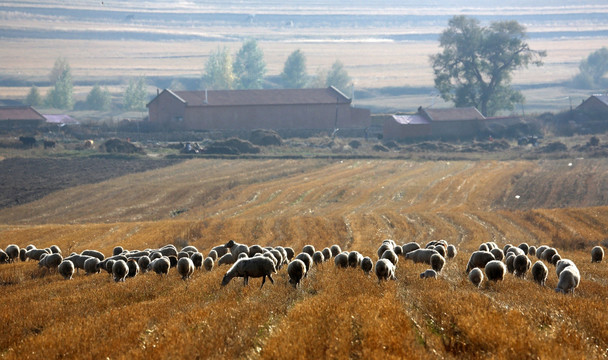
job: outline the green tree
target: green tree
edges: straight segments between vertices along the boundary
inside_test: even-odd
[[[56,83],[58,80],[66,70],[70,70],[70,66],[68,60],[64,57],[58,57],[55,62],[53,67],[49,74],[49,79],[51,83]]]
[[[333,86],[344,93],[347,89],[352,85],[352,80],[345,69],[341,61],[336,60],[329,71],[327,75],[326,82],[326,87]]]
[[[146,106],[147,93],[146,90],[146,80],[143,76],[135,79],[131,79],[125,91],[124,96],[124,105],[125,109],[130,110],[145,110]]]
[[[299,49],[290,54],[285,62],[283,72],[281,73],[281,77],[286,88],[305,88],[308,82],[308,77],[306,67],[306,59],[302,51]]]
[[[574,78],[574,84],[582,88],[592,89],[603,85],[601,81],[600,81],[608,71],[608,47],[603,47],[595,51],[591,54],[579,64],[579,69],[580,73]]]
[[[244,42],[242,46],[236,55],[233,66],[235,82],[235,88],[240,89],[261,89],[263,84],[264,77],[266,73],[266,65],[264,61],[263,51],[259,47],[256,40],[252,39]]]
[[[205,88],[220,90],[227,90],[233,88],[234,76],[231,58],[227,48],[218,48],[215,52],[210,55],[205,67],[205,72],[203,76],[203,84]]]
[[[526,36],[525,28],[516,21],[494,22],[483,28],[476,19],[464,16],[455,16],[449,22],[448,28],[443,31],[439,40],[443,51],[430,57],[435,77],[435,85],[444,100],[454,102],[456,106],[473,106],[486,116],[490,116],[503,109],[513,109],[513,105],[524,100],[523,94],[511,87],[511,75],[516,69],[526,68],[529,64],[542,65],[542,57],[547,56],[545,51],[532,50],[525,40]]]
[[[111,103],[111,97],[109,91],[105,88],[102,89],[99,85],[95,85],[91,90],[87,96],[86,100],[86,104],[87,108],[91,110],[104,111],[109,110]]]
[[[62,74],[58,77],[56,81],[53,89],[51,89],[47,95],[46,104],[51,107],[58,109],[65,109],[69,110],[73,108],[74,103],[73,96],[73,86],[70,66],[68,64],[63,70]]]
[[[41,95],[40,94],[38,89],[36,86],[32,86],[25,100],[25,104],[32,106],[39,106],[43,104],[43,100]]]

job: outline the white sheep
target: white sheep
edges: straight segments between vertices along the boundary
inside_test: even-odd
[[[287,255],[287,260],[290,261],[295,257],[295,252],[293,248],[289,247],[284,247],[284,249]]]
[[[62,253],[60,248],[56,245],[52,245],[49,249],[50,249],[52,253],[57,253],[61,254]]]
[[[529,245],[526,243],[522,243],[517,247],[519,248],[523,251],[525,255],[528,255],[529,251]]]
[[[59,264],[58,268],[58,272],[63,278],[67,280],[71,280],[74,273],[74,264],[69,260],[64,260]]]
[[[234,257],[236,259],[238,259],[239,254],[244,253],[249,254],[249,248],[247,245],[243,244],[236,243],[234,240],[230,240],[224,245],[230,252]]]
[[[207,257],[203,262],[203,266],[206,271],[210,271],[213,269],[214,265],[214,261],[211,257]]]
[[[195,253],[200,251],[194,246],[190,245],[188,246],[183,247],[181,251],[191,253]]]
[[[430,265],[430,260],[432,255],[434,254],[438,254],[438,252],[433,249],[418,249],[406,253],[405,256],[406,259],[413,260],[415,264],[416,263],[425,263],[429,265]]]
[[[557,286],[555,290],[556,292],[569,293],[567,292],[574,293],[575,288],[579,287],[580,279],[580,275],[579,271],[576,266],[568,266],[559,274],[559,280]]]
[[[483,273],[480,268],[475,267],[469,271],[468,277],[471,283],[477,287],[481,286],[480,285],[483,281],[484,277]]]
[[[249,257],[252,257],[259,253],[263,253],[264,249],[259,245],[256,244],[256,245],[249,246]]]
[[[437,278],[437,273],[435,270],[431,269],[428,269],[426,270],[420,274],[420,278],[422,279],[431,278]]]
[[[538,260],[534,263],[534,264],[531,269],[531,271],[534,281],[538,283],[539,285],[544,286],[547,278],[548,273],[548,269],[547,268],[542,261]]]
[[[509,252],[509,256],[506,257],[505,261],[506,267],[507,265],[507,270],[509,273],[513,273],[515,269],[514,268],[514,260],[516,256],[514,254],[510,253]]]
[[[227,285],[234,277],[243,277],[245,287],[248,283],[249,277],[263,277],[261,288],[262,288],[266,280],[266,276],[274,284],[272,274],[277,272],[274,263],[268,258],[261,256],[256,256],[256,257],[238,260],[227,272],[223,278],[221,284],[223,286]]]
[[[182,280],[186,280],[190,278],[190,277],[194,272],[194,268],[195,270],[194,264],[190,258],[186,257],[178,260],[177,266],[177,270],[178,274],[182,276]]]
[[[494,256],[491,252],[487,251],[476,251],[471,254],[466,269],[466,273],[468,273],[474,268],[484,268],[489,261],[496,260]]]
[[[343,252],[341,252],[334,257],[334,262],[335,266],[342,268],[347,268],[348,266],[348,254]]]
[[[215,261],[219,258],[218,254],[215,250],[211,250],[208,255],[211,259]]]
[[[129,271],[129,270],[128,266],[126,262],[122,260],[116,260],[112,266],[112,275],[115,282],[124,282],[127,275],[128,275]]]
[[[536,255],[538,259],[542,260],[542,254],[545,250],[549,248],[547,245],[540,245],[536,250]]]
[[[535,246],[530,246],[528,250],[528,255],[532,256],[536,256],[536,252],[537,250]]]
[[[504,263],[498,260],[492,260],[486,264],[485,269],[485,274],[489,281],[502,281],[506,272],[506,267]]]
[[[457,253],[457,250],[455,246],[453,245],[448,245],[446,252],[447,257],[448,259],[452,259],[456,257]]]
[[[38,249],[34,248],[27,251],[26,254],[27,258],[38,261],[43,254],[50,254],[50,252],[45,249]]]
[[[381,258],[385,251],[389,250],[393,251],[394,247],[391,243],[384,243],[378,248],[377,253],[378,258]]]
[[[575,263],[571,260],[567,259],[563,259],[559,261],[558,261],[556,265],[556,274],[559,279],[559,277],[561,272],[567,267],[572,266],[576,267]]]
[[[293,285],[296,289],[299,286],[302,279],[306,274],[306,266],[303,261],[299,260],[300,259],[295,259],[288,264],[287,270],[289,277],[289,283]]]
[[[541,260],[544,260],[550,263],[554,255],[557,254],[557,250],[554,248],[548,248],[544,250],[541,256]]]
[[[443,256],[438,253],[439,254],[432,254],[430,260],[430,264],[432,269],[439,273],[443,268],[445,264],[445,260]]]
[[[369,257],[364,257],[361,262],[361,268],[367,276],[370,273],[373,268],[373,263],[371,258]]]
[[[591,253],[591,262],[593,263],[602,261],[604,256],[604,251],[602,247],[600,246],[596,246],[592,248]]]
[[[507,256],[512,253],[513,254],[516,256],[521,255],[525,255],[524,251],[518,247],[510,247],[505,253],[504,251],[504,255]]]
[[[396,280],[395,273],[395,266],[387,259],[379,259],[375,265],[375,273],[378,279],[378,282],[390,280]]]
[[[550,263],[551,264],[555,266],[559,260],[560,261],[562,259],[559,253],[555,253],[551,258]]]
[[[214,258],[214,262],[216,260],[227,253],[228,252],[228,248],[227,248],[223,245],[220,245],[213,247],[211,251],[214,251],[216,256],[216,258]],[[208,256],[212,256],[211,252]]]
[[[434,248],[434,250],[438,252],[439,254],[440,255],[445,258],[446,256],[446,249],[443,244],[437,244]]]
[[[19,257],[20,249],[18,245],[14,244],[11,244],[7,246],[5,252],[7,254],[9,262],[13,262],[17,259],[19,259]]]

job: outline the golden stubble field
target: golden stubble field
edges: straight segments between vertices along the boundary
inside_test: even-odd
[[[608,295],[606,263],[590,264],[589,249],[604,241],[608,220],[605,196],[608,162],[603,159],[576,160],[419,162],[399,160],[194,160],[170,167],[59,191],[33,203],[0,211],[0,246],[33,244],[40,248],[56,244],[66,253],[95,248],[109,255],[116,244],[128,249],[155,248],[171,242],[179,246],[194,245],[206,255],[213,246],[232,240],[251,245],[292,246],[298,253],[306,243],[320,249],[334,244],[376,259],[376,250],[383,239],[392,238],[399,244],[444,239],[458,247],[458,256],[447,263],[437,280],[420,280],[418,275],[429,266],[399,259],[396,281],[381,284],[358,269],[336,269],[332,261],[313,268],[300,289],[292,289],[284,267],[275,276],[275,283],[259,288],[261,280],[254,278],[246,288],[238,278],[222,289],[220,282],[228,266],[217,267],[210,272],[197,271],[189,282],[183,282],[173,268],[166,279],[149,273],[115,284],[107,274],[77,275],[69,282],[31,262],[0,265],[1,304],[0,309],[0,357],[6,358],[367,358],[602,358],[608,355],[608,317],[605,312]],[[582,274],[581,284],[574,295],[555,294],[557,279],[551,264],[546,288],[508,274],[502,283],[484,283],[480,289],[471,286],[464,273],[469,254],[485,241],[507,244],[551,245],[576,263]]]

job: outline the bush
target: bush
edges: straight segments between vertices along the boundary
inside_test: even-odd
[[[249,140],[253,144],[261,146],[278,146],[282,145],[282,139],[278,133],[273,130],[259,129],[251,132]]]

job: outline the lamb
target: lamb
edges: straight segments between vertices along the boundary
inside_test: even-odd
[[[506,267],[504,263],[498,260],[492,260],[486,264],[485,269],[485,274],[489,281],[502,281],[506,272]]]
[[[188,280],[192,274],[193,274],[195,269],[194,264],[191,259],[186,257],[187,258],[182,258],[178,260],[177,266],[177,270],[178,274],[182,276],[182,280]]]
[[[557,286],[555,290],[556,292],[569,293],[567,292],[574,293],[575,288],[577,288],[580,282],[580,274],[578,269],[574,266],[568,266],[562,271],[559,276],[559,280]]]
[[[477,287],[481,286],[480,285],[483,281],[484,277],[483,273],[480,268],[474,267],[476,268],[471,269],[468,275],[468,277],[471,283]]]
[[[304,262],[304,265],[305,263],[307,274],[309,270],[310,271],[313,261],[311,256],[308,253],[302,252],[295,257],[295,259],[298,259]]]
[[[86,276],[87,275],[99,273],[100,271],[99,265],[101,261],[97,258],[93,257],[89,257],[91,258],[86,259],[84,263],[84,268]]]
[[[397,254],[391,249],[387,249],[381,256],[380,258],[387,259],[394,265],[396,266],[399,260]]]
[[[445,263],[445,260],[443,256],[442,257],[439,253],[437,254],[432,254],[430,260],[430,264],[432,269],[437,272],[441,272],[442,269]]]
[[[302,279],[306,274],[306,266],[303,261],[298,259],[294,259],[296,260],[290,262],[288,266],[287,270],[289,277],[289,283],[293,285],[295,289],[299,286]]]
[[[143,256],[138,259],[138,265],[142,273],[145,273],[147,270],[150,263],[150,258],[147,256]]]
[[[414,261],[414,263],[425,263],[430,265],[430,259],[433,254],[438,254],[438,252],[432,249],[418,249],[406,253],[405,258]]]
[[[306,253],[312,257],[315,251],[315,249],[313,245],[305,245],[302,250],[303,253]]]
[[[504,254],[502,250],[498,248],[495,248],[490,251],[494,256],[496,260],[502,261],[504,257]]]
[[[486,264],[490,261],[495,260],[494,256],[491,252],[485,251],[476,251],[471,254],[466,270],[467,275],[472,269],[476,267],[481,268],[485,268]]]
[[[335,244],[330,247],[332,257],[334,257],[341,253],[342,251],[339,245]]]
[[[135,259],[129,259],[127,262],[128,270],[129,268],[128,272],[127,277],[132,278],[130,277],[134,277],[139,274],[140,269],[138,263]]]
[[[129,270],[128,266],[126,262],[122,260],[119,260],[115,261],[112,267],[112,272],[113,280],[116,282],[124,282],[127,275],[128,275],[129,271]]]
[[[233,240],[229,240],[224,246],[231,252],[235,259],[238,259],[238,255],[241,253],[245,253],[248,254],[249,252],[249,247],[246,245],[237,243]]]
[[[375,271],[379,284],[383,280],[387,281],[390,280],[396,280],[395,273],[395,266],[387,259],[379,259],[376,263],[375,267]]]
[[[428,269],[426,270],[420,274],[420,278],[422,279],[431,278],[437,278],[437,273],[435,270],[431,269]]]
[[[357,251],[350,251],[348,255],[348,266],[351,267],[355,268],[360,267],[361,262],[363,258],[363,256]]]
[[[517,255],[513,261],[514,273],[515,276],[524,278],[531,265],[531,262],[527,256],[523,254],[519,254],[521,255]]]
[[[322,264],[325,260],[325,258],[322,252],[320,251],[315,251],[315,252],[312,257],[313,263],[317,265],[318,265]]]
[[[414,242],[410,242],[408,243],[403,245],[402,248],[402,253],[404,256],[408,253],[412,251],[414,251],[420,249],[420,245],[418,243]]]
[[[334,258],[334,262],[335,266],[343,268],[347,268],[348,266],[348,255],[345,253],[338,253]]]
[[[218,266],[220,266],[226,264],[233,264],[235,263],[235,259],[233,255],[231,253],[227,253],[221,257],[218,261]]]
[[[295,251],[290,247],[284,247],[285,251],[286,252],[288,261],[291,261],[293,259],[295,255]]]
[[[235,277],[244,277],[244,286],[248,285],[248,281],[249,277],[263,277],[261,288],[262,288],[266,280],[266,276],[274,284],[272,274],[277,272],[274,263],[268,258],[259,256],[251,258],[238,260],[228,271],[223,278],[221,285],[225,286]]]
[[[331,250],[327,247],[326,246],[321,252],[324,258],[324,261],[328,261],[332,256]]]
[[[148,266],[148,270],[150,271],[151,270],[160,275],[168,275],[170,267],[170,260],[166,257],[162,257],[152,261]]]
[[[203,262],[203,266],[206,271],[210,271],[213,269],[214,265],[214,261],[211,257],[207,257]]]
[[[531,269],[531,271],[534,281],[538,283],[539,285],[544,286],[547,278],[548,270],[547,268],[542,261],[538,260],[534,264]]]
[[[39,262],[39,266],[41,267],[45,267],[48,269],[56,269],[61,263],[64,260],[61,254],[47,254],[43,256],[42,256]]]
[[[373,268],[373,263],[371,258],[369,257],[364,257],[361,262],[361,269],[363,270],[366,275],[368,275]]]
[[[14,244],[11,244],[7,246],[5,252],[7,254],[9,262],[13,262],[16,260],[14,259],[19,259],[19,257],[20,249],[18,245]]]
[[[448,245],[447,250],[447,257],[448,259],[452,259],[456,257],[457,253],[457,250],[455,246],[453,245]]]
[[[195,267],[195,269],[199,269],[202,267],[203,261],[203,254],[199,252],[195,252],[190,255],[190,259],[191,259]]]
[[[123,247],[119,246],[117,246],[113,248],[112,255],[114,256],[122,254],[124,251]]]
[[[69,260],[64,260],[59,264],[58,269],[58,273],[66,280],[71,280],[74,273],[74,264]]]
[[[600,246],[596,246],[592,248],[591,253],[591,262],[593,263],[602,261],[604,255],[604,251],[602,247]]]

